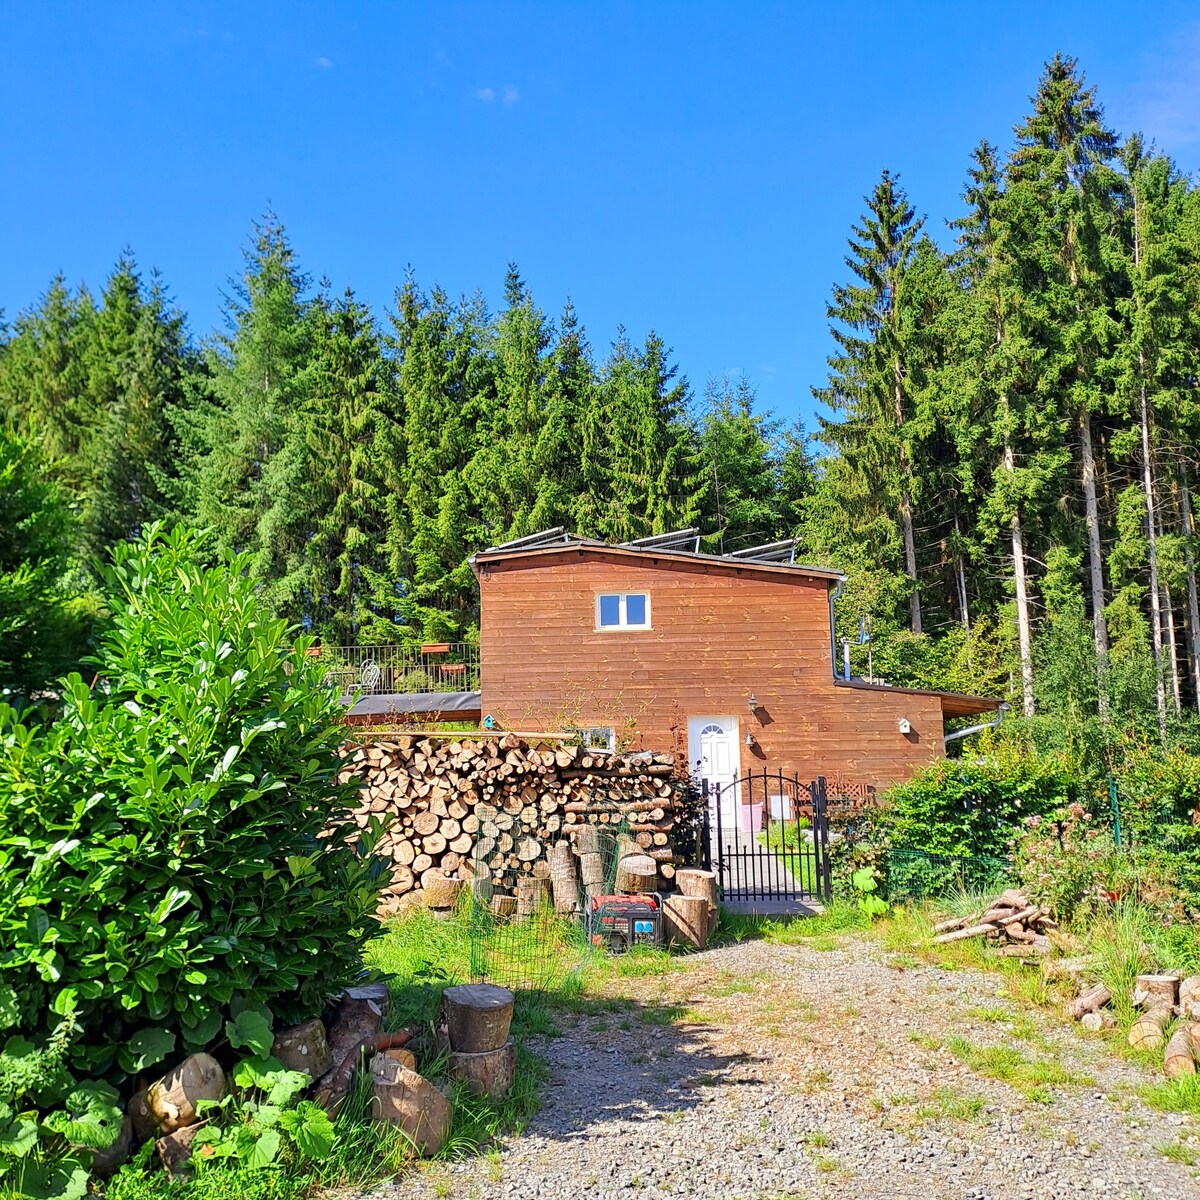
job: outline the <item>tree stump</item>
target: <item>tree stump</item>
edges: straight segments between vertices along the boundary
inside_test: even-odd
[[[383,1011],[389,1000],[390,994],[385,984],[372,984],[349,988],[344,991],[339,1002],[336,1016],[330,1026],[328,1039],[330,1063],[334,1067],[340,1066],[345,1057],[366,1038],[380,1032],[383,1022]]]
[[[519,876],[516,881],[516,917],[522,918],[531,916],[545,904],[547,897],[545,881],[532,876]]]
[[[1187,1026],[1180,1025],[1172,1034],[1166,1045],[1163,1068],[1166,1076],[1172,1079],[1187,1075],[1196,1075],[1196,1066],[1191,1038]]]
[[[1180,976],[1167,974],[1148,974],[1137,976],[1132,998],[1133,1004],[1150,1011],[1158,1007],[1173,1009],[1178,1002],[1180,986]]]
[[[650,855],[636,854],[625,857],[618,866],[618,874],[624,874],[625,887],[618,887],[618,892],[637,894],[653,893],[657,890],[658,876],[657,862]]]
[[[508,988],[482,983],[449,986],[443,991],[441,1001],[442,1016],[448,1029],[451,1050],[461,1054],[476,1054],[501,1049],[508,1037],[515,996]]]
[[[492,898],[492,911],[496,917],[505,919],[510,918],[515,914],[517,902],[516,897],[504,894],[495,894]]]
[[[1078,1020],[1088,1013],[1102,1008],[1110,1002],[1112,997],[1109,989],[1102,985],[1098,985],[1084,991],[1073,1001],[1067,1007],[1068,1015],[1073,1019]]]
[[[616,854],[615,853],[616,865],[614,887],[615,892],[619,894],[628,894],[631,890],[632,884],[629,874],[624,868],[626,860],[632,857],[643,857],[635,840],[627,834],[620,834],[617,839]]]
[[[670,940],[688,945],[696,949],[702,949],[706,946],[709,927],[709,906],[706,898],[671,895],[664,902],[663,914],[666,934]]]
[[[689,897],[701,897],[706,899],[709,905],[709,937],[715,931],[719,918],[718,886],[716,872],[694,868],[678,868],[674,876],[675,883],[681,895]]]
[[[549,852],[549,862],[555,911],[559,913],[572,913],[578,908],[578,886],[575,867],[575,859],[569,843],[565,841],[554,843]]]
[[[225,1091],[225,1076],[218,1062],[207,1053],[198,1053],[187,1058],[173,1070],[151,1085],[147,1090],[145,1101],[160,1134],[169,1134],[182,1127],[194,1124],[198,1116],[196,1105],[201,1100],[221,1100]]]
[[[434,1156],[444,1143],[452,1124],[453,1110],[449,1100],[428,1081],[411,1069],[380,1054],[371,1059],[371,1069],[373,1084],[372,1117],[398,1126],[411,1139],[420,1154]]]
[[[449,1072],[455,1078],[466,1081],[475,1095],[496,1100],[503,1098],[509,1090],[515,1078],[516,1054],[514,1041],[510,1038],[499,1049],[474,1053],[452,1052],[449,1057]]]
[[[304,1073],[315,1079],[325,1074],[330,1068],[330,1052],[325,1028],[321,1021],[315,1019],[275,1034],[270,1053],[287,1069]]]

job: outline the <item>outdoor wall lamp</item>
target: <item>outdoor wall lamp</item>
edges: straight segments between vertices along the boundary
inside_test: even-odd
[[[756,713],[758,706],[758,701],[754,692],[751,692],[748,698],[749,709],[751,713]]]
[[[912,726],[909,720],[905,717],[901,717],[898,722],[898,727],[900,734],[907,735],[912,732]]]

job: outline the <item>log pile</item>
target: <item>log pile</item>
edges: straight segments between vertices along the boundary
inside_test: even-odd
[[[936,943],[947,943],[979,937],[987,939],[1001,956],[1026,958],[1049,954],[1053,948],[1057,924],[1052,920],[1048,909],[1031,903],[1025,895],[1016,889],[1008,889],[990,903],[982,914],[947,920],[934,926]]]
[[[404,734],[346,748],[342,780],[361,779],[361,800],[354,819],[363,828],[375,817],[391,822],[377,850],[392,861],[392,881],[383,898],[382,916],[419,902],[436,911],[449,911],[467,887],[486,900],[504,901],[495,907],[520,914],[551,900],[560,912],[574,909],[580,883],[586,892],[599,889],[616,830],[627,832],[630,841],[619,857],[639,856],[641,886],[651,877],[671,880],[678,860],[671,839],[680,813],[673,757],[659,754],[624,755],[563,744],[539,746],[513,734],[455,740]]]

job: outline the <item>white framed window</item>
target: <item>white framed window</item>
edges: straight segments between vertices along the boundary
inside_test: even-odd
[[[631,629],[651,629],[650,597],[647,592],[636,593],[599,593],[596,598],[596,630]]]
[[[611,727],[589,727],[576,729],[574,732],[579,736],[581,743],[585,749],[615,751],[616,747],[615,729]]]

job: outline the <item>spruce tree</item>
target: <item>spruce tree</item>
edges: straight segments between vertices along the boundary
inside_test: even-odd
[[[912,365],[912,325],[904,320],[906,274],[912,264],[923,218],[918,218],[897,178],[887,169],[866,201],[867,209],[853,231],[845,261],[854,278],[850,283],[835,286],[827,311],[838,352],[829,358],[829,385],[813,389],[813,394],[842,418],[838,421],[821,420],[822,437],[858,472],[873,478],[878,485],[862,498],[867,505],[886,504],[895,515],[901,534],[904,573],[909,577],[910,627],[915,634],[922,631],[914,514],[915,479],[910,372]]]

